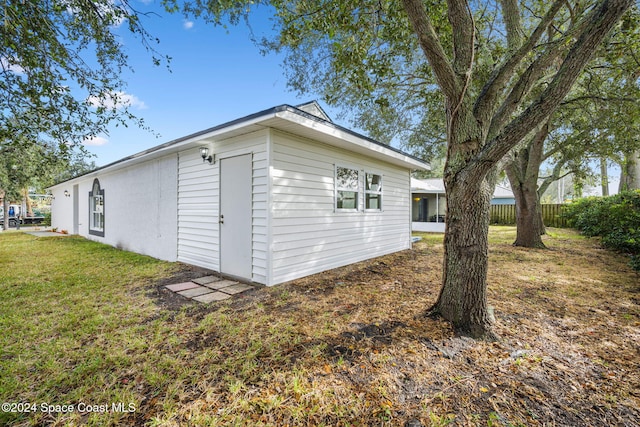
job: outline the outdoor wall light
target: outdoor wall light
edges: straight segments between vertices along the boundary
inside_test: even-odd
[[[209,155],[209,148],[205,146],[201,146],[199,150],[200,150],[200,154],[203,160],[203,162],[208,161],[212,165],[215,161],[215,157],[211,155]]]
[[[64,192],[64,196],[66,197],[70,197],[70,194],[68,190],[65,190]]]

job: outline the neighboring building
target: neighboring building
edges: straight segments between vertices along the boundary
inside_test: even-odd
[[[493,198],[492,196],[491,203],[493,205],[515,205],[515,197],[511,189],[503,186],[497,185],[494,191]]]
[[[411,177],[412,209],[412,231],[435,232],[445,232],[446,210],[446,199],[444,183],[441,178],[436,178],[419,180]],[[511,190],[505,187],[497,186],[490,204],[515,204],[515,199]]]
[[[446,199],[443,180],[439,178],[419,180],[411,177],[412,213],[412,231],[435,232],[445,232],[445,227]]]
[[[429,169],[428,163],[332,123],[316,102],[296,107],[282,105],[173,141],[123,159],[84,175],[53,186],[52,226],[104,243],[169,261],[178,261],[207,268],[232,277],[267,285],[273,285],[326,270],[405,249],[411,247],[410,174],[412,169]]]

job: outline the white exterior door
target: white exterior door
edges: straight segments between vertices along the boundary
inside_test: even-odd
[[[251,280],[252,276],[252,155],[248,154],[220,160],[220,214],[219,218],[220,234],[220,269],[221,273],[240,278]]]

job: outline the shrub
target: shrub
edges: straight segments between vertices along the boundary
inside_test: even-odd
[[[587,236],[602,236],[602,243],[605,247],[631,255],[630,264],[636,271],[640,271],[640,189],[607,197],[592,197],[581,199],[565,207],[563,214],[568,220],[570,226],[577,229]]]
[[[47,226],[51,226],[51,221],[52,217],[51,216],[51,212],[47,212],[44,214],[44,218],[42,222],[42,225]]]

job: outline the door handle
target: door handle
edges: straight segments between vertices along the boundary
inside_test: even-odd
[[[224,224],[224,215],[220,215],[219,222],[220,224]]]

